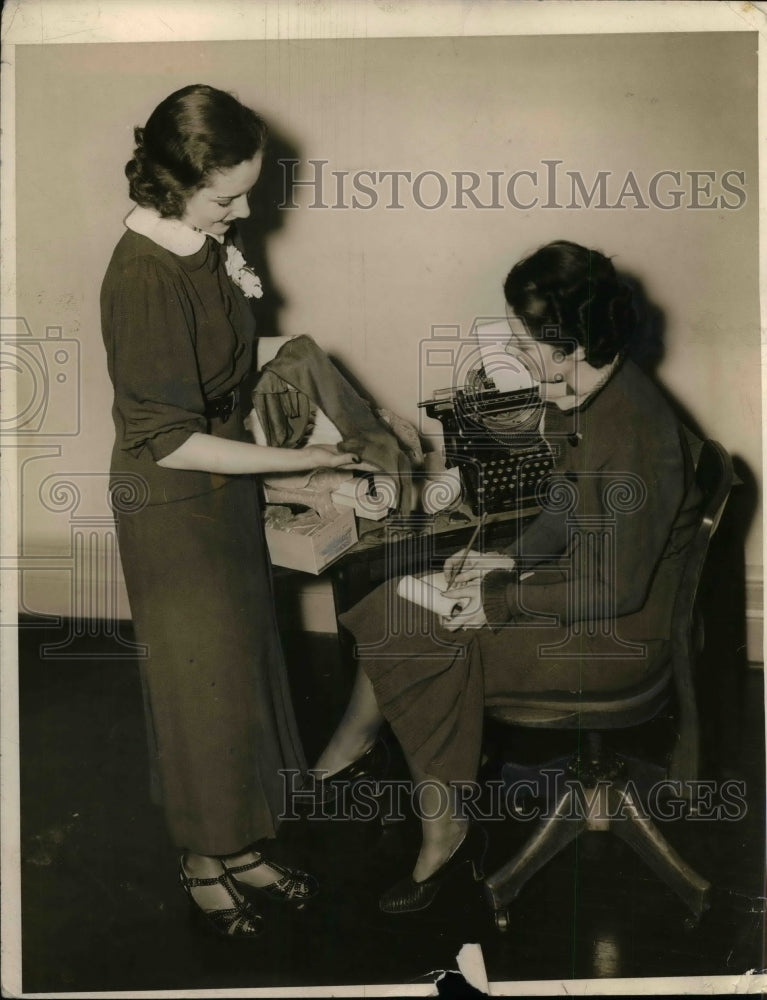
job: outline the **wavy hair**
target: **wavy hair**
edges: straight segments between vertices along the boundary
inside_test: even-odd
[[[596,369],[602,367],[627,350],[635,334],[636,321],[630,288],[619,279],[610,259],[598,251],[588,249],[574,243],[560,240],[547,244],[516,264],[504,280],[505,299],[516,315],[523,319],[531,335],[538,340],[559,341],[565,354],[573,353],[576,343],[584,348],[585,360]]]
[[[265,145],[268,127],[257,113],[241,104],[233,95],[206,85],[195,84],[176,91],[160,103],[144,125],[133,130],[136,146],[132,159],[125,166],[131,199],[142,206],[156,209],[162,217],[179,218],[183,214],[187,200],[193,193],[206,185],[211,174],[217,170],[230,168],[254,157]]]

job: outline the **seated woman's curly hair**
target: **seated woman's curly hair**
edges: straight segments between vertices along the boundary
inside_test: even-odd
[[[515,265],[505,279],[504,292],[507,302],[535,339],[559,342],[564,352],[569,355],[578,344],[584,348],[586,362],[596,368],[602,367],[627,350],[634,336],[636,324],[631,291],[618,277],[610,260],[601,253],[567,241],[555,241],[544,246]]]
[[[196,84],[184,88],[172,94],[157,106],[143,128],[137,126],[134,131],[136,146],[133,157],[125,166],[131,199],[142,206],[156,209],[162,217],[178,218],[182,216],[188,198],[197,190],[205,186],[212,172],[233,167],[254,157],[265,144],[268,129],[261,117],[228,93],[205,85]]]

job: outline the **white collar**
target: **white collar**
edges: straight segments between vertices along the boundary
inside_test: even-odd
[[[600,378],[592,386],[588,392],[579,395],[573,394],[567,394],[560,397],[555,397],[551,399],[559,408],[566,411],[581,407],[593,396],[601,389],[612,376],[619,364],[621,355],[617,355],[609,364],[604,366],[601,372]]]
[[[127,228],[148,238],[165,249],[179,256],[190,256],[198,252],[204,245],[206,235],[210,235],[220,243],[224,243],[224,237],[194,229],[178,219],[164,218],[154,209],[137,205],[128,215],[124,221]]]

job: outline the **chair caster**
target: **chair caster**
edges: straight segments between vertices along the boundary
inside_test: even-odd
[[[500,933],[505,933],[509,930],[510,926],[509,914],[507,909],[502,909],[494,911],[494,920],[496,928]]]

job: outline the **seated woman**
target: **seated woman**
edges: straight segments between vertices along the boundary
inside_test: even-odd
[[[381,755],[375,737],[386,719],[402,747],[418,791],[423,840],[413,871],[380,898],[381,909],[391,914],[413,911],[429,906],[446,876],[468,861],[479,878],[486,842],[484,831],[453,809],[457,784],[477,780],[485,706],[537,693],[610,691],[640,683],[662,666],[667,655],[673,597],[687,546],[693,535],[698,501],[686,435],[660,391],[626,355],[634,333],[630,292],[619,280],[610,261],[598,252],[561,240],[540,249],[511,269],[504,286],[512,336],[507,350],[527,355],[538,368],[545,405],[542,429],[556,460],[547,503],[507,553],[469,552],[449,592],[461,611],[447,621],[403,601],[396,593],[396,579],[381,586],[339,619],[356,639],[359,670],[347,713],[315,766],[326,781],[374,774]],[[445,563],[447,579],[460,565],[458,552]]]

